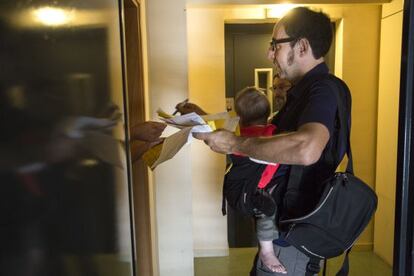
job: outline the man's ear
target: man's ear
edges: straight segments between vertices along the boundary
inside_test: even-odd
[[[306,38],[301,38],[297,43],[298,48],[299,52],[299,55],[302,56],[306,55],[311,50],[309,42]]]

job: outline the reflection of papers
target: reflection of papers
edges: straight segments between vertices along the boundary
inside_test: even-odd
[[[182,147],[191,141],[192,137],[191,133],[196,132],[211,132],[212,130],[208,125],[205,124],[192,127],[187,127],[166,138],[163,143],[152,148],[144,154],[142,158],[147,165],[152,169],[155,169],[156,166],[174,157]]]
[[[119,114],[117,109],[115,109],[113,114],[108,118],[100,118],[84,116],[70,117],[65,119],[62,123],[62,131],[68,138],[77,139],[80,146],[102,161],[118,167],[122,169],[124,166],[120,155],[123,151],[119,140],[114,137],[111,130],[116,126],[119,119]]]
[[[96,157],[101,160],[119,168],[123,168],[123,166],[120,155],[120,152],[122,152],[120,142],[111,135],[107,134],[97,131],[84,131],[83,136],[80,140],[80,145],[86,149]]]

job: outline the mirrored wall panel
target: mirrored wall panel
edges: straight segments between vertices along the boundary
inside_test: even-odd
[[[10,276],[133,275],[131,221],[128,182],[128,164],[125,152],[124,94],[123,90],[119,4],[117,0],[54,0],[1,0],[0,5],[0,218],[0,274]]]

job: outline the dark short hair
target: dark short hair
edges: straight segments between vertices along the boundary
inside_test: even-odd
[[[270,114],[270,104],[265,94],[261,91],[255,87],[247,87],[242,90],[238,92],[235,98],[235,110],[237,114],[240,118],[240,121],[243,126],[247,126],[264,122],[266,122]]]
[[[331,45],[333,37],[333,32],[330,19],[324,12],[317,12],[305,7],[298,7],[291,10],[279,21],[278,25],[284,26],[286,34],[290,37],[297,38],[297,39],[304,38],[308,40],[312,49],[313,56],[317,59],[326,55]]]

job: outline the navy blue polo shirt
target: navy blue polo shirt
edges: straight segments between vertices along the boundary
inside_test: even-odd
[[[349,91],[341,80],[329,74],[329,71],[325,63],[321,63],[304,75],[302,79],[289,90],[287,94],[287,102],[280,112],[276,115],[272,122],[277,128],[275,134],[297,131],[303,125],[309,123],[319,123],[325,126],[328,130],[330,134],[329,140],[318,161],[308,166],[295,165],[296,168],[304,167],[300,170],[296,170],[295,175],[296,181],[286,186],[285,191],[281,191],[273,194],[277,203],[284,205],[280,207],[281,213],[281,218],[293,218],[302,216],[312,211],[318,202],[324,187],[324,182],[333,175],[345,152],[347,141],[341,141],[339,122],[337,119],[337,96],[338,94],[344,103],[350,103],[350,96]],[[281,177],[280,182],[287,182],[292,165],[281,165],[275,177]],[[349,111],[347,106],[346,110],[349,117]]]
[[[296,131],[301,126],[305,124],[314,122],[323,124],[329,131],[331,138],[334,130],[337,107],[337,102],[336,97],[332,90],[332,88],[322,81],[314,81],[315,78],[322,78],[330,73],[326,63],[321,63],[305,74],[301,80],[288,91],[287,96],[287,102],[280,112],[275,116],[272,122],[277,128],[275,134],[286,132]],[[277,173],[277,177],[284,175],[288,172],[289,165],[281,165]],[[295,114],[291,114],[290,110],[296,107],[296,110],[299,103],[301,106],[299,112],[295,112]],[[307,96],[305,102],[300,103],[305,99],[303,99],[305,92]]]

